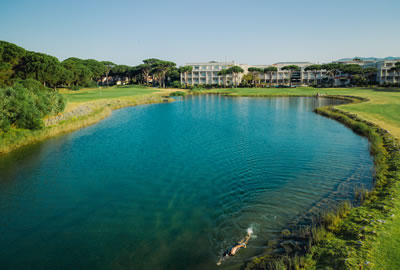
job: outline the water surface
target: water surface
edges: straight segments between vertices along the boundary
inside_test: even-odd
[[[372,162],[368,148],[368,142],[337,122],[320,116],[312,112],[315,107],[330,104],[337,104],[342,101],[322,98],[232,98],[217,96],[198,96],[185,98],[174,103],[132,107],[113,112],[111,117],[93,126],[0,156],[0,262],[3,269],[213,269],[218,255],[244,236],[248,227],[253,227],[256,235],[239,255],[225,262],[221,268],[237,269],[248,259],[262,252],[270,238],[275,236],[296,217],[325,198],[340,200],[353,197],[353,188],[362,184],[367,186],[371,183]]]

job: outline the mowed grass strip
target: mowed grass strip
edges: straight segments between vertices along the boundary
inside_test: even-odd
[[[127,86],[122,86],[120,87],[116,87],[89,89],[84,89],[76,91],[66,90],[60,90],[66,97],[68,102],[75,103],[89,102],[102,99],[112,99],[124,97],[130,97],[134,96],[152,94],[156,92],[160,92],[161,90],[147,87]]]

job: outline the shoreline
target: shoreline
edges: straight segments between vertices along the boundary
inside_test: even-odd
[[[91,102],[84,102],[80,104],[91,108],[88,114],[73,116],[67,119],[59,121],[40,130],[11,129],[10,131],[4,133],[0,133],[1,144],[0,145],[0,155],[9,153],[21,147],[41,141],[56,136],[71,132],[99,122],[111,115],[113,110],[121,109],[121,108],[140,105],[162,103],[175,101],[171,98],[162,96],[163,93],[155,93],[155,94],[133,97],[124,97],[107,100],[98,100]],[[58,116],[52,116],[45,120],[47,120]],[[60,115],[66,114],[67,111],[62,114]]]

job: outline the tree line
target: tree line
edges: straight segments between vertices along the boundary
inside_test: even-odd
[[[4,41],[0,41],[0,87],[13,86],[14,82],[20,80],[33,79],[39,81],[43,86],[52,88],[63,87],[72,89],[76,89],[82,87],[95,87],[100,84],[111,85],[110,78],[114,83],[116,78],[120,79],[124,79],[130,82],[147,84],[151,83],[154,86],[166,87],[175,81],[179,81],[179,73],[175,63],[154,58],[143,60],[143,64],[136,66],[118,65],[110,61],[98,61],[94,59],[81,59],[72,57],[60,62],[56,57],[42,53],[28,51],[23,48],[11,43]]]
[[[332,86],[336,77],[340,75],[346,75],[346,78],[350,78],[350,84],[357,86],[371,85],[376,84],[376,80],[377,68],[373,67],[365,67],[355,64],[330,63],[321,65],[317,64],[308,66],[303,70],[311,72],[314,78],[312,81],[312,85],[317,86]],[[264,68],[250,67],[248,70],[248,74],[244,76],[244,81],[251,86],[256,86],[261,84],[261,78],[262,74],[268,75],[269,80],[264,79],[265,83],[269,82],[269,86],[271,87],[273,82],[273,76],[277,74],[279,68],[272,66]],[[288,77],[284,79],[290,86],[292,85],[293,73],[302,69],[296,65],[286,65],[280,69],[288,72]],[[400,63],[400,62],[395,64],[399,67],[398,69],[392,68],[396,70],[400,70]],[[317,75],[321,73],[321,77]]]
[[[131,82],[147,84],[152,84],[153,86],[166,87],[175,83],[179,82],[180,75],[175,63],[154,58],[144,60],[142,64],[137,66],[117,65],[110,61],[99,61],[92,59],[81,59],[72,57],[60,62],[56,57],[42,53],[29,51],[12,43],[0,40],[0,135],[12,128],[29,129],[33,130],[43,128],[43,117],[63,112],[66,103],[64,96],[56,91],[56,88],[64,87],[74,90],[84,87],[94,87],[100,84],[110,85],[115,82],[115,78],[124,78]]]

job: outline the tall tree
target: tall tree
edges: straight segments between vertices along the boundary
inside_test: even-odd
[[[152,74],[156,77],[160,87],[166,88],[165,87],[166,75],[168,71],[172,68],[176,66],[176,64],[170,61],[158,60],[152,64]]]
[[[218,76],[223,76],[224,86],[225,89],[227,86],[227,81],[228,71],[227,69],[223,69],[218,72]]]
[[[272,87],[273,74],[277,72],[278,70],[278,68],[273,66],[269,66],[269,67],[264,68],[264,72],[265,74],[269,74],[270,81],[269,82],[269,86]]]
[[[344,66],[343,64],[339,63],[330,63],[328,64],[323,64],[321,67],[326,70],[328,75],[329,79],[332,83],[333,85],[336,76],[341,72]]]
[[[139,72],[143,82],[147,85],[149,81],[149,77],[152,69],[152,66],[149,64],[148,64],[144,63],[146,64],[141,64],[136,67]]]
[[[294,71],[299,71],[300,69],[300,67],[296,65],[287,65],[282,68],[282,70],[287,70],[289,73],[289,85],[291,88],[292,84],[292,75]]]
[[[12,85],[11,79],[14,74],[14,68],[18,65],[22,58],[26,54],[26,50],[14,44],[4,41],[0,41],[0,86]]]
[[[252,77],[252,82],[253,88],[256,84],[257,78],[259,81],[259,76],[262,72],[263,74],[263,69],[255,67],[249,67],[248,70],[249,74],[250,73]]]
[[[314,64],[314,65],[307,66],[305,69],[305,71],[311,71],[313,73],[314,77],[314,83],[312,84],[317,85],[318,85],[318,81],[317,76],[319,71],[322,70],[322,66],[318,64]]]
[[[41,82],[45,87],[47,83],[58,81],[55,77],[61,75],[57,72],[60,67],[60,63],[56,57],[40,53],[32,52],[28,51],[25,55],[21,60],[19,65],[16,68],[21,76],[22,75],[24,79],[32,78],[36,80]]]
[[[115,65],[113,62],[109,61],[102,61],[101,63],[104,65],[105,69],[104,74],[106,77],[107,86],[109,86],[109,82],[108,77],[110,72]]]
[[[346,64],[348,65],[343,65],[340,69],[340,71],[350,77],[351,84],[356,85],[361,85],[365,84],[366,80],[363,75],[363,69],[360,65],[356,64]]]
[[[81,63],[90,70],[92,77],[91,79],[97,82],[99,80],[100,80],[105,73],[106,71],[106,67],[102,62],[92,59],[89,59],[85,60],[81,60]],[[78,62],[80,60],[79,58]]]
[[[193,67],[191,66],[183,66],[178,69],[179,73],[183,74],[185,82],[185,88],[187,88],[187,81],[188,73],[191,73],[193,69]]]
[[[237,87],[239,83],[238,84],[239,74],[244,72],[244,70],[239,66],[233,66],[229,68],[228,67],[227,72],[230,74],[232,74],[232,85],[235,87]]]
[[[93,78],[93,75],[88,67],[86,67],[81,59],[75,58],[68,58],[62,62],[63,67],[73,73],[72,79],[69,79],[70,85],[81,86],[89,86],[91,81],[91,78]]]
[[[375,84],[376,82],[376,78],[378,70],[376,67],[367,67],[369,68],[364,68],[362,74],[366,81],[367,85]]]

